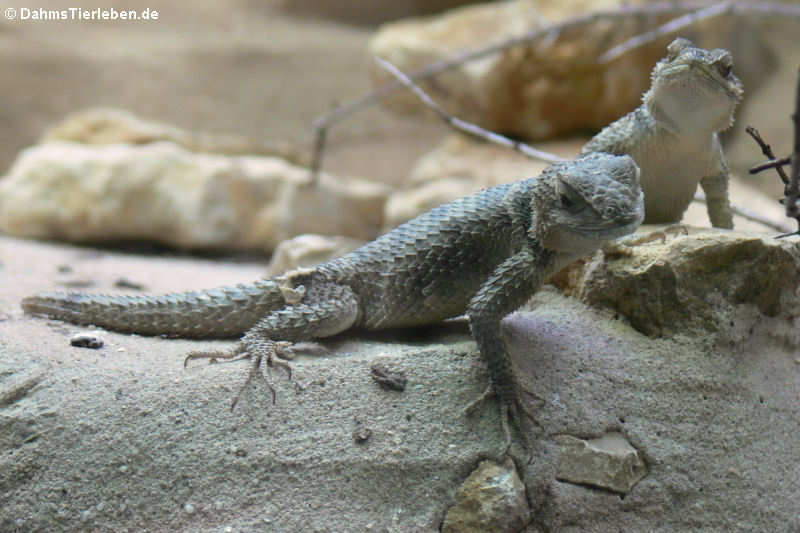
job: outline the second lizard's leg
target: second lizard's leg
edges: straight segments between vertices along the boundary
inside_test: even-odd
[[[700,183],[706,197],[707,209],[710,221],[713,227],[731,229],[733,228],[733,218],[728,193],[728,179],[727,168],[717,174],[704,177]]]

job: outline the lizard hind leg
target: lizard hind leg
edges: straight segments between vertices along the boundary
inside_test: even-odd
[[[269,388],[275,403],[276,392],[261,370],[262,360],[268,368],[276,366],[286,369],[291,380],[291,368],[286,360],[292,358],[292,344],[335,335],[350,328],[358,319],[360,312],[358,301],[350,287],[333,283],[323,283],[311,287],[298,302],[268,314],[247,331],[236,348],[226,355],[191,353],[189,358],[203,357],[233,359],[250,359],[252,363],[245,381],[233,401],[231,409],[235,408],[244,390],[258,377],[263,378]]]

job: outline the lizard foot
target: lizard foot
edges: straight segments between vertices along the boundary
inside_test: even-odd
[[[527,436],[527,434],[523,427],[522,418],[527,418],[536,425],[538,425],[532,411],[516,396],[512,403],[499,402],[501,428],[503,432],[505,443],[503,454],[505,456],[509,455],[512,442],[510,424],[511,420],[515,422],[523,441],[523,448],[528,452],[528,463],[532,458],[530,452],[531,448]],[[496,396],[493,386],[489,385],[479,397],[466,406],[464,410],[466,416],[472,416],[476,410],[488,400]],[[529,391],[525,391],[538,399],[539,397]]]
[[[235,408],[243,392],[256,377],[261,377],[271,392],[273,405],[276,401],[276,391],[261,370],[261,364],[265,359],[267,368],[278,367],[285,369],[291,381],[292,375],[292,370],[287,360],[294,358],[293,343],[285,341],[269,341],[261,344],[254,350],[249,350],[244,343],[239,343],[234,349],[227,351],[216,350],[210,351],[195,351],[188,354],[183,362],[185,368],[190,360],[199,359],[209,359],[210,364],[216,363],[221,358],[232,362],[248,359],[252,360],[252,364],[245,381],[232,401],[231,410]]]
[[[261,364],[264,359],[268,370],[274,366],[280,367],[286,370],[290,381],[292,378],[292,369],[286,359],[293,357],[293,354],[287,358],[287,352],[291,353],[291,349],[292,343],[285,341],[267,341],[256,346],[252,353],[246,350],[240,358],[252,358],[252,363],[246,379],[233,400],[231,406],[231,411],[233,411],[244,391],[256,377],[261,377],[269,389],[272,396],[272,403],[276,404],[276,391],[264,374],[261,369]]]

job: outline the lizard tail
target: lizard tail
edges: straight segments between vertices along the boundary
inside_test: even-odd
[[[48,292],[24,298],[20,304],[26,313],[39,314],[81,325],[93,325],[120,332],[193,338],[223,338],[241,335],[269,312],[284,306],[279,285],[274,280],[259,280],[251,283],[206,290],[153,296],[119,296],[72,293]]]

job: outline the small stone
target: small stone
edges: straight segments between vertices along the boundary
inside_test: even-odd
[[[118,278],[114,283],[115,288],[134,290],[140,291],[144,290],[145,286],[141,283],[136,282],[129,280],[125,278]]]
[[[521,481],[512,461],[509,459],[502,465],[489,460],[482,461],[457,490],[456,495],[456,503],[447,510],[441,533],[478,533],[490,531],[495,533],[518,532],[528,523],[530,511],[525,493],[525,487]]]
[[[371,437],[372,433],[371,429],[370,429],[359,424],[355,431],[353,433],[353,439],[356,444],[363,444]]]
[[[630,444],[621,433],[611,432],[595,439],[586,440],[567,435],[560,435],[556,437],[559,447],[559,455],[556,476],[557,480],[581,484],[586,484],[625,494],[629,492],[635,484],[647,474],[647,468],[637,449]]]
[[[70,343],[72,346],[85,348],[98,349],[103,347],[104,343],[97,333],[92,332],[90,333],[79,333],[70,338]]]
[[[184,512],[191,515],[192,514],[196,511],[196,509],[194,505],[190,503],[186,503],[184,506]]]
[[[391,370],[380,364],[376,363],[371,366],[371,378],[375,381],[383,388],[387,390],[391,390],[400,392],[404,391],[407,384],[407,379],[405,375],[402,371],[395,370]]]

